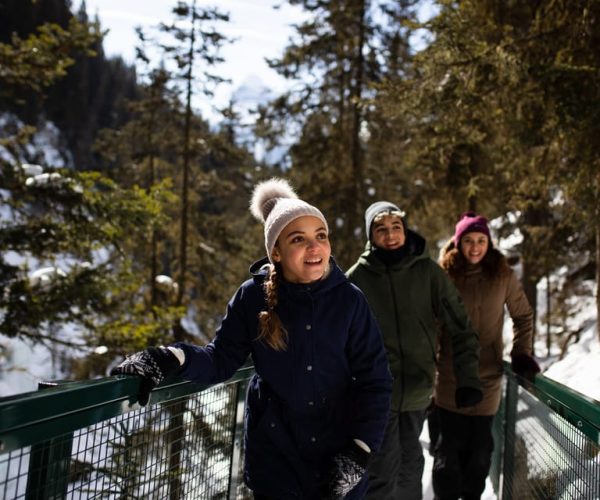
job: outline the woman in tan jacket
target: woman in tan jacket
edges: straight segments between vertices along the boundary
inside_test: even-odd
[[[435,414],[439,431],[434,447],[433,485],[437,500],[479,499],[485,488],[485,481],[489,471],[493,447],[492,422],[500,404],[503,367],[503,328],[505,304],[513,322],[513,336],[511,356],[515,373],[526,376],[539,372],[539,367],[532,356],[533,313],[518,279],[502,254],[493,247],[486,218],[467,211],[456,225],[454,237],[442,251],[440,263],[455,284],[464,302],[474,328],[478,332],[480,348],[479,371],[484,399],[472,408],[456,408],[455,399],[456,381],[454,375],[452,346],[446,335],[442,332],[438,353],[438,368],[434,392]]]

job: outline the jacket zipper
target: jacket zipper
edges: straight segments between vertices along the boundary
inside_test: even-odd
[[[392,296],[394,313],[394,317],[396,326],[396,334],[398,338],[398,343],[402,365],[404,367],[404,355],[402,346],[402,342],[400,334],[399,314],[397,308],[397,303],[395,290],[392,278],[392,272],[387,268],[387,275],[390,285]],[[404,370],[402,367],[401,372],[401,391],[400,402],[399,406],[398,411],[401,411],[404,399],[405,389],[405,383]]]

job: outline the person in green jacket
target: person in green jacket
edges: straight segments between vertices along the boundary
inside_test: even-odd
[[[455,398],[457,407],[473,406],[481,400],[482,394],[478,375],[479,355],[478,335],[472,327],[461,299],[454,285],[438,264],[429,257],[426,241],[422,236],[406,227],[405,214],[394,204],[387,201],[378,201],[366,209],[365,218],[368,241],[364,252],[346,274],[364,293],[379,325],[387,352],[390,369],[394,378],[391,407],[382,447],[372,459],[369,469],[369,488],[366,498],[381,500],[388,499],[417,500],[422,499],[423,450],[419,440],[427,409],[431,403],[436,366],[436,350],[440,327],[449,335],[454,355],[454,372],[457,383]]]

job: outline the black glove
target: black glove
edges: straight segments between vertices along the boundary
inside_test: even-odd
[[[429,446],[428,450],[430,455],[433,457],[434,453],[440,434],[439,413],[438,408],[435,404],[435,400],[433,398],[430,404],[426,410],[426,417],[429,435]]]
[[[180,363],[178,359],[169,349],[162,347],[152,347],[135,353],[129,356],[121,363],[110,371],[110,375],[116,375],[120,374],[141,376],[143,379],[140,385],[138,396],[138,403],[143,406],[147,404],[151,390],[161,383],[164,378],[175,373],[180,367]]]
[[[540,373],[541,369],[536,360],[531,356],[525,353],[519,353],[511,356],[512,361],[511,366],[512,370],[520,377],[522,377],[529,381],[533,382],[536,374]]]
[[[342,499],[359,483],[366,471],[370,454],[362,448],[352,439],[347,447],[334,456],[332,468],[330,470],[325,485],[326,490],[324,495],[326,499],[337,500]]]
[[[483,400],[483,394],[481,390],[476,388],[466,386],[457,388],[455,392],[455,403],[457,408],[462,408],[474,406]]]

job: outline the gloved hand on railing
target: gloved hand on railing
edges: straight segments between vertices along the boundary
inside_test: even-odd
[[[126,374],[127,375],[137,375],[142,377],[142,381],[139,388],[138,399],[139,404],[143,406],[147,404],[151,390],[161,383],[164,378],[177,372],[181,365],[179,360],[172,351],[164,347],[151,347],[141,351],[137,352],[129,356],[122,362],[110,371],[110,375]]]
[[[479,389],[467,386],[463,387],[458,387],[455,392],[455,403],[457,408],[462,408],[475,406],[477,404],[483,399],[483,392]]]
[[[517,376],[522,377],[527,380],[533,382],[536,374],[540,373],[541,370],[539,365],[533,357],[525,353],[518,353],[520,354],[511,355],[511,368]]]
[[[370,453],[363,449],[352,439],[345,448],[334,456],[333,460],[333,464],[326,478],[324,496],[328,500],[341,500],[357,485],[365,473],[370,455]]]

